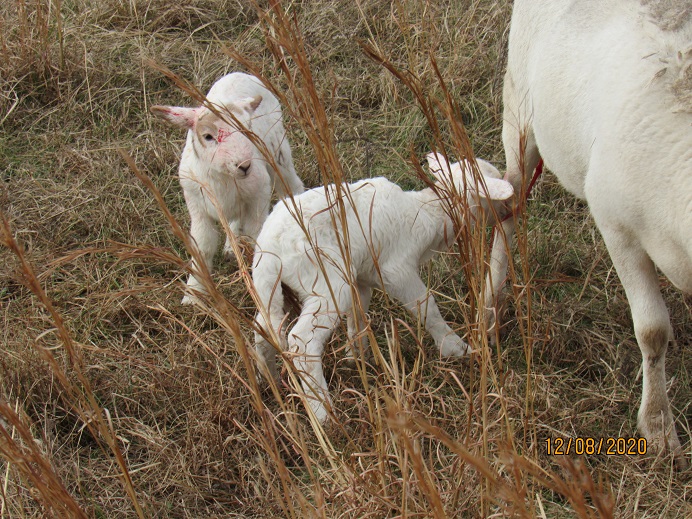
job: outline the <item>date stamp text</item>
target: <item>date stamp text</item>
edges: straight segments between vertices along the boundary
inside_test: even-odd
[[[607,437],[584,437],[568,438],[556,437],[546,439],[546,452],[548,456],[577,455],[645,455],[647,452],[647,440],[643,438]]]

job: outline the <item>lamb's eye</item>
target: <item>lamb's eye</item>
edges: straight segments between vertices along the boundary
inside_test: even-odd
[[[208,142],[214,141],[215,140],[214,136],[210,133],[205,133],[203,136],[204,140]]]

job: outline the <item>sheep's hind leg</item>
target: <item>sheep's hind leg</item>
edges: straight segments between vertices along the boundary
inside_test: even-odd
[[[442,356],[465,356],[470,350],[469,345],[456,335],[443,318],[433,296],[429,294],[427,288],[416,272],[409,272],[398,275],[393,279],[390,275],[385,281],[385,288],[387,292],[400,302],[415,318],[424,319],[425,327],[435,341]]]
[[[619,277],[625,290],[631,310],[635,333],[643,358],[642,368],[643,372],[642,402],[638,414],[638,427],[640,432],[647,440],[647,447],[650,452],[673,452],[680,467],[686,466],[666,390],[665,360],[668,343],[673,338],[669,315],[660,291],[658,278],[654,264],[642,246],[623,233],[606,225],[599,226]]]

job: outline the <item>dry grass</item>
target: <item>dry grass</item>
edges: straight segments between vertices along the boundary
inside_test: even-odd
[[[160,71],[165,68],[203,90],[226,71],[242,68],[260,72],[282,98],[299,173],[307,185],[383,175],[410,189],[424,186],[416,161],[434,146],[458,157],[471,151],[500,165],[501,91],[505,38],[511,5],[489,0],[426,2],[363,0],[283,3],[263,17],[250,0],[51,1],[13,0],[0,6],[0,152],[2,228],[0,255],[0,475],[0,517],[622,517],[683,517],[691,515],[689,474],[675,474],[670,461],[621,456],[548,457],[544,450],[547,437],[633,436],[640,393],[639,356],[623,291],[585,206],[566,194],[548,174],[535,189],[519,238],[505,335],[499,348],[489,347],[485,333],[474,317],[482,289],[488,235],[450,206],[459,228],[459,247],[427,267],[425,276],[447,318],[465,333],[477,352],[470,361],[440,362],[421,327],[382,294],[376,294],[365,335],[374,356],[349,370],[341,360],[345,333],[338,332],[324,358],[338,421],[325,432],[306,417],[289,363],[285,363],[282,387],[257,387],[249,343],[255,307],[246,269],[221,266],[208,281],[211,294],[203,308],[179,306],[187,263],[185,224],[187,216],[175,175],[182,136],[156,124],[148,114],[150,104],[193,102]],[[668,353],[669,393],[683,441],[690,451],[690,303],[661,279],[679,342]]]

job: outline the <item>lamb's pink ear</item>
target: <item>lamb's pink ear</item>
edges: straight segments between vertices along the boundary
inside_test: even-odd
[[[439,179],[441,174],[442,175],[444,171],[446,173],[445,177],[448,177],[451,167],[447,160],[445,156],[439,153],[429,153],[426,157],[428,164],[430,172],[432,175]]]
[[[481,192],[481,196],[490,200],[495,200],[499,201],[508,199],[512,197],[514,193],[514,190],[512,184],[505,180],[486,176],[484,178],[486,190],[479,186]]]
[[[150,107],[150,110],[152,114],[174,125],[184,129],[192,129],[195,125],[198,108],[167,106],[155,105]]]

